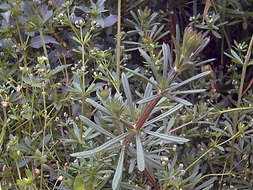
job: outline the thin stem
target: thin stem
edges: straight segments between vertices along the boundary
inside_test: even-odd
[[[120,55],[121,51],[120,53],[121,48],[120,50],[121,36],[121,0],[118,0],[118,16],[117,31],[117,46],[116,59],[117,69],[116,67],[117,71],[116,70],[117,74],[118,79],[117,77],[118,82],[120,79]]]
[[[21,45],[21,50],[23,53],[24,65],[27,66],[27,60],[26,45],[28,43],[24,43],[21,33],[19,25],[19,21],[17,16],[16,18],[16,24],[17,30]]]
[[[48,117],[46,103],[46,99],[45,95],[46,95],[45,89],[45,85],[43,82],[42,87],[42,94],[43,98],[44,114],[44,119],[43,134],[42,149],[41,157],[44,157],[45,145],[45,138],[46,134],[47,120]],[[43,178],[43,163],[41,163],[41,174],[40,178],[41,176],[40,181],[40,190],[42,190]]]
[[[3,124],[0,136],[0,155],[2,152],[2,146],[4,142],[5,134],[6,134],[7,120],[8,119],[7,116],[6,109],[7,108],[3,107],[3,111],[4,115]]]
[[[229,173],[225,173],[219,174],[220,173],[214,174],[208,174],[201,177],[200,180],[202,180],[204,178],[214,176],[222,176],[231,175],[230,171]]]
[[[46,62],[48,67],[50,67],[48,55],[46,47],[43,33],[42,28],[42,26],[39,30],[40,34],[40,36],[43,48],[44,52],[44,56],[45,55],[47,59]]]
[[[136,124],[135,128],[138,130],[140,130],[143,125],[145,122],[149,117],[151,113],[159,101],[163,96],[163,94],[159,94],[161,95],[159,96],[155,99],[150,102],[149,103],[146,107],[144,111],[140,117],[137,123]]]
[[[221,146],[226,143],[236,138],[241,132],[240,131],[238,132],[234,135],[228,139],[218,144],[215,143],[215,144],[210,147],[212,148],[210,148],[197,159],[186,168],[185,171],[189,170],[191,167],[192,167],[204,157],[212,150],[217,147]]]
[[[180,126],[168,131],[168,135],[172,134],[171,133],[176,131],[184,127],[193,123],[195,122],[191,121],[186,123],[185,123],[181,125]]]
[[[144,174],[147,178],[152,184],[153,185],[155,190],[160,190],[160,188],[158,184],[157,183],[149,173],[146,168],[144,171]]]
[[[253,106],[248,106],[250,107],[242,107],[230,109],[221,111],[219,111],[219,114],[222,114],[230,112],[234,112],[238,111],[236,112],[241,111],[253,109]]]
[[[18,174],[20,180],[21,178],[22,180],[21,176],[21,173],[18,165],[18,161],[16,159],[15,162]]]
[[[237,107],[238,108],[240,107],[242,96],[243,89],[245,77],[246,75],[246,71],[249,61],[251,55],[251,51],[253,44],[253,35],[252,35],[250,43],[248,49],[243,66],[241,77],[240,85],[238,94]],[[235,134],[237,131],[237,126],[239,114],[239,112],[235,112],[233,119],[233,133]],[[234,159],[234,154],[235,150],[234,147],[235,143],[235,139],[233,139],[232,143],[231,152],[230,169],[234,168],[233,167]],[[230,179],[230,185],[232,181],[232,180],[231,176]]]
[[[82,91],[83,89],[82,98],[82,115],[84,115],[84,108],[85,96],[85,92],[84,94],[85,90],[85,51],[84,47],[85,48],[84,46],[85,44],[82,31],[82,27],[80,27],[80,31],[82,46],[82,70],[83,70],[82,74],[83,72],[82,77]]]

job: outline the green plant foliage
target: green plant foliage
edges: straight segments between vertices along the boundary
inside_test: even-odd
[[[91,0],[87,1],[75,0],[1,0],[0,5],[0,190],[18,189],[25,190],[125,190],[129,189],[166,190],[252,189],[253,185],[252,173],[253,169],[253,131],[252,108],[253,103],[252,88],[253,83],[252,72],[252,48],[253,44],[252,29],[253,2],[249,0],[186,1],[140,0],[133,1]]]

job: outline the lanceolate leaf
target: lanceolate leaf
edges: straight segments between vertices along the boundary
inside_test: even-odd
[[[243,64],[243,62],[237,53],[233,50],[231,50],[231,53],[235,59],[238,63]]]
[[[161,95],[159,94],[151,96],[150,96],[146,98],[144,98],[137,102],[137,104],[142,104],[147,103],[159,97]]]
[[[163,140],[171,142],[176,143],[182,144],[189,141],[190,140],[181,137],[171,136],[172,135],[161,134],[157,132],[155,132],[149,131],[144,129],[144,132],[147,134],[160,138]]]
[[[131,70],[127,68],[123,67],[123,69],[131,73],[132,73],[138,77],[139,77],[147,82],[151,83],[156,89],[160,89],[159,85],[154,81],[149,79],[140,73],[139,73],[135,70]]]
[[[196,90],[191,90],[177,91],[171,92],[168,94],[175,94],[173,95],[180,94],[190,94],[197,93],[201,93],[206,91],[206,89],[194,89]]]
[[[178,84],[174,85],[166,90],[167,91],[168,91],[172,90],[177,89],[177,88],[182,86],[193,81],[203,77],[211,73],[209,72],[211,71],[205,71],[207,72],[203,72],[188,79]]]
[[[178,97],[167,95],[168,98],[175,101],[184,105],[191,106],[192,106],[192,103],[184,99]]]
[[[101,111],[109,115],[112,115],[108,109],[107,109],[103,106],[99,104],[93,100],[89,98],[87,98],[86,101],[87,102],[89,103],[96,108]]]
[[[109,148],[116,143],[123,139],[130,134],[130,132],[126,132],[126,133],[120,135],[114,138],[98,147],[88,151],[79,152],[71,154],[70,156],[75,157],[88,157],[96,153],[106,150],[108,148]]]
[[[168,67],[169,54],[168,56],[169,52],[170,54],[169,50],[169,46],[167,44],[163,43],[162,47],[164,59],[163,68],[163,78],[166,79],[166,78]]]
[[[95,129],[96,130],[101,133],[105,135],[109,136],[113,138],[114,136],[114,135],[107,131],[103,128],[101,126],[97,125],[93,122],[87,118],[83,116],[80,116],[81,121],[82,121],[88,126]]]
[[[49,74],[53,75],[57,74],[57,73],[62,71],[66,68],[70,66],[72,64],[68,64],[66,65],[62,65],[58,66],[52,70],[51,70]]]
[[[117,190],[121,181],[123,169],[124,158],[125,152],[125,147],[123,146],[121,150],[121,152],[119,158],[118,163],[115,174],[114,173],[114,177],[112,183],[112,188],[113,190]]]
[[[146,126],[147,126],[155,122],[160,121],[164,118],[173,113],[182,107],[183,107],[183,104],[179,104],[175,106],[168,111],[162,114],[157,117],[154,117],[156,118],[150,120],[143,125]]]
[[[141,143],[140,136],[139,134],[136,134],[136,141],[137,157],[137,164],[138,168],[140,171],[144,171],[145,167],[145,163],[144,154],[143,148]]]
[[[156,80],[160,81],[160,77],[156,69],[155,68],[155,67],[150,57],[143,49],[139,48],[138,49],[141,54],[145,59],[149,65],[156,79]]]
[[[132,95],[130,89],[128,81],[126,76],[125,73],[122,73],[122,82],[125,94],[127,98],[128,105],[130,109],[131,113],[131,116],[133,121],[135,120],[134,118],[135,114],[134,107],[132,99]]]
[[[73,123],[73,127],[74,133],[79,142],[81,143],[81,138],[80,131],[76,124],[77,123]]]

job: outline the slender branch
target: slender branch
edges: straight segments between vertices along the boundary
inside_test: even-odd
[[[118,0],[118,16],[117,31],[117,45],[116,60],[117,68],[115,69],[117,69],[116,73],[117,71],[118,82],[120,79],[120,50],[121,34],[121,0]]]
[[[123,119],[121,118],[119,118],[119,121],[128,127],[128,128],[133,129],[134,129],[133,125],[132,125]]]
[[[192,163],[184,170],[186,171],[190,169],[192,167],[199,161],[204,157],[212,150],[217,147],[222,146],[224,144],[225,144],[230,141],[234,139],[242,133],[239,131],[234,135],[232,136],[228,139],[218,144],[214,143],[216,144],[213,145],[204,153]],[[232,170],[231,171],[232,173]]]
[[[237,107],[238,108],[240,107],[242,96],[243,89],[245,77],[246,75],[246,71],[249,61],[251,55],[251,51],[253,44],[253,35],[252,35],[250,43],[248,49],[243,66],[241,77],[240,85],[238,94]],[[239,112],[235,112],[233,119],[233,133],[236,134],[237,132],[237,126],[239,114]],[[234,157],[235,149],[234,147],[235,143],[235,139],[233,139],[232,144],[231,151],[230,168],[231,170],[233,167]],[[230,185],[232,181],[232,180],[231,176],[230,179]]]
[[[42,28],[42,26],[39,30],[40,34],[40,36],[43,48],[44,52],[44,56],[45,55],[47,59],[46,62],[48,67],[50,67],[48,54],[47,51],[46,47],[43,33]]]
[[[150,114],[153,110],[154,108],[162,97],[163,97],[163,94],[159,94],[161,95],[159,96],[155,99],[150,102],[149,102],[144,111],[140,117],[137,123],[136,124],[135,128],[137,129],[135,130],[140,130],[140,129],[148,118],[149,118]]]
[[[253,109],[253,106],[248,106],[250,107],[240,107],[226,110],[220,111],[219,110],[219,114],[222,114],[230,112],[234,112],[238,111],[236,112],[241,111]]]
[[[48,117],[46,103],[46,96],[45,87],[45,83],[43,83],[42,86],[42,95],[43,99],[44,115],[44,121],[43,132],[42,147],[41,157],[44,157],[45,147],[45,139],[46,133],[47,121]],[[40,178],[41,176],[40,181],[40,190],[42,190],[43,182],[43,171],[44,173],[43,169],[44,171],[43,163],[41,163],[41,174]]]
[[[168,135],[172,134],[171,133],[176,131],[184,127],[193,123],[195,122],[191,121],[186,123],[185,123],[181,125],[180,126],[173,129],[169,131],[168,130]]]
[[[154,186],[155,190],[160,190],[160,188],[156,181],[154,181],[156,180],[152,178],[152,177],[147,170],[146,168],[144,171],[144,174],[147,178],[152,184]]]

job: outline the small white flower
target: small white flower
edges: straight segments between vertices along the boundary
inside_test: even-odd
[[[8,106],[8,102],[6,101],[2,101],[1,103],[3,107],[7,107]]]
[[[57,178],[58,181],[62,181],[63,177],[64,176],[60,176]]]

